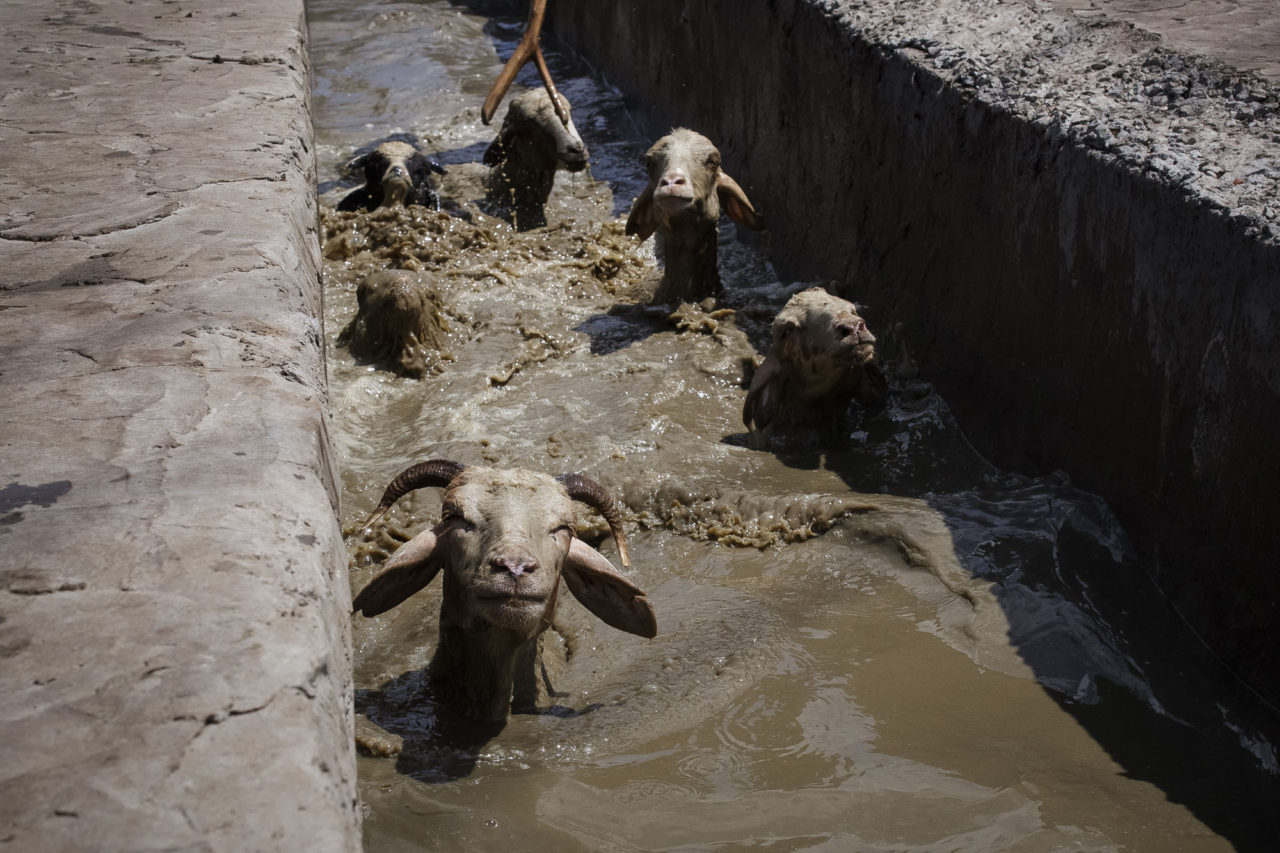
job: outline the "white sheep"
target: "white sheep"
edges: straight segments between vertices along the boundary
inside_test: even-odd
[[[520,469],[500,470],[435,459],[406,469],[390,483],[366,525],[380,517],[399,497],[420,487],[444,486],[441,523],[406,542],[354,600],[354,610],[370,618],[391,609],[425,587],[444,569],[444,586],[439,621],[439,641],[427,671],[441,701],[463,715],[482,720],[505,720],[514,700],[518,708],[536,704],[535,688],[544,672],[541,637],[555,616],[560,578],[589,611],[614,628],[651,639],[657,634],[656,619],[644,592],[627,580],[604,556],[574,536],[573,500],[593,506],[608,522],[624,566],[630,562],[616,502],[603,486],[578,474],[555,477]]]
[[[853,303],[832,295],[818,286],[794,294],[771,323],[772,348],[753,377],[743,410],[743,420],[759,446],[763,446],[768,436],[793,427],[818,423],[842,412],[853,399],[872,409],[883,403],[887,388],[879,366],[875,346],[876,340]]]
[[[764,229],[764,221],[755,211],[742,188],[722,169],[720,152],[709,139],[691,130],[680,128],[661,138],[647,151],[645,160],[649,181],[631,209],[626,225],[626,233],[646,239],[656,231],[661,234],[664,256],[664,276],[652,301],[659,303],[676,301],[695,302],[716,294],[720,288],[717,261],[717,227],[722,212],[738,223],[757,231]]]

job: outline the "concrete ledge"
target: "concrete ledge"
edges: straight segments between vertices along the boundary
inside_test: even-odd
[[[1271,434],[1280,417],[1280,98],[1266,82],[1168,49],[1159,38],[1094,8],[1085,19],[1025,2],[882,0],[559,0],[551,5],[553,29],[631,96],[654,137],[683,123],[718,141],[727,166],[769,221],[772,257],[784,278],[838,278],[880,332],[901,321],[922,374],[940,386],[975,444],[997,463],[1022,470],[1064,469],[1081,486],[1105,496],[1136,539],[1159,586],[1212,648],[1274,704],[1280,704],[1279,526],[1274,519],[1280,447]],[[1179,15],[1195,15],[1194,2],[1179,6]]]
[[[0,185],[0,731],[0,850],[342,850],[358,848],[350,690],[349,597],[328,437],[305,20],[301,1],[182,5],[164,0],[119,3],[56,0],[7,8],[1,69],[5,166]]]

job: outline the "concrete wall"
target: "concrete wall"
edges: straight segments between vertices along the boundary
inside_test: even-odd
[[[1023,471],[1066,470],[1081,487],[1104,494],[1136,540],[1156,581],[1205,640],[1254,687],[1280,704],[1280,642],[1275,616],[1280,598],[1280,523],[1275,522],[1280,446],[1271,433],[1280,422],[1280,250],[1267,224],[1168,180],[1130,152],[1117,156],[1073,138],[1061,120],[1030,120],[1027,97],[993,98],[939,70],[926,52],[871,33],[911,31],[910,17],[890,19],[896,5],[803,0],[556,0],[550,26],[635,100],[636,112],[655,138],[672,125],[689,125],[718,141],[727,167],[769,221],[772,258],[784,279],[839,278],[848,296],[868,305],[871,326],[881,333],[901,320],[924,377],[938,384],[976,445],[998,464]],[[1140,32],[1090,53],[1088,39],[1117,34],[1051,21],[1056,40],[1038,52],[1046,56],[1078,39],[1091,59],[1152,55]],[[1041,83],[1034,71],[1017,84],[1030,93]],[[1076,87],[1069,78],[1053,81],[1057,97]],[[1086,125],[1093,101],[1074,105]],[[975,24],[961,7],[950,11],[959,23]]]
[[[0,789],[0,850],[347,850],[359,847],[352,730],[348,586],[327,423],[306,33],[302,0],[246,0],[230,4],[52,0],[7,6],[0,81],[4,167],[0,182]]]

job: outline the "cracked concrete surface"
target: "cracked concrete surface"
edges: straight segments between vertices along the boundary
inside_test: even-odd
[[[346,573],[326,419],[304,4],[255,0],[193,7],[168,0],[54,0],[7,7],[0,93],[0,137],[7,161],[0,182],[0,595],[0,850],[340,850],[357,848]]]

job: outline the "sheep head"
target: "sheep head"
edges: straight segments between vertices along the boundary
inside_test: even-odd
[[[409,272],[400,270],[380,270],[369,275],[357,288],[357,314],[339,334],[338,345],[348,347],[355,358],[380,365],[407,376],[420,377],[427,371],[434,353],[441,349],[445,335],[439,298],[435,291]]]
[[[557,169],[579,172],[586,168],[588,161],[587,150],[570,117],[563,125],[556,114],[546,91],[539,89],[526,92],[511,102],[498,135],[485,151],[483,162],[492,168],[488,176],[486,200],[501,209],[504,217],[508,211],[519,231],[546,225],[544,207],[553,190]]]
[[[443,173],[443,167],[428,158],[414,146],[406,142],[394,140],[381,143],[377,147],[346,164],[346,171],[362,171],[366,185],[351,192],[339,202],[337,209],[343,211],[354,211],[413,204],[435,206],[436,196],[430,185],[430,173]]]
[[[857,305],[828,293],[824,288],[813,287],[793,295],[772,323],[772,348],[751,382],[743,413],[744,424],[750,429],[768,434],[773,426],[798,420],[823,407],[843,408],[852,398],[872,407],[883,401],[886,386],[876,361],[875,338],[859,314]]]
[[[445,575],[441,623],[464,630],[496,628],[509,633],[520,643],[535,636],[549,625],[554,614],[560,578],[564,578],[572,594],[593,614],[615,628],[646,637],[656,635],[656,620],[644,593],[622,576],[602,554],[574,537],[572,501],[581,500],[599,510],[611,527],[624,566],[630,562],[617,506],[610,494],[598,483],[576,474],[557,478],[521,469],[499,470],[434,459],[407,469],[389,485],[368,524],[381,515],[404,493],[426,486],[444,486],[441,522],[432,529],[423,532],[397,550],[384,569],[355,599],[354,610],[370,617],[391,609],[427,585],[443,568]]]
[[[722,170],[720,152],[706,137],[687,129],[676,129],[656,142],[647,152],[645,160],[649,181],[633,205],[626,222],[626,233],[645,240],[656,231],[661,232],[664,257],[664,272],[662,281],[653,297],[654,302],[698,301],[720,291],[717,261],[717,225],[722,212],[737,222],[754,230],[762,230],[765,222],[755,211],[741,187]]]
[[[533,163],[548,165],[553,171],[557,166],[576,173],[586,167],[588,160],[587,149],[570,116],[563,124],[556,113],[547,92],[543,89],[535,89],[522,94],[510,103],[497,138],[486,150],[483,163],[492,166],[500,165],[510,156],[525,152],[524,156]],[[567,116],[571,108],[566,98],[561,97]]]
[[[683,220],[715,224],[723,212],[735,221],[754,230],[763,230],[764,222],[754,209],[741,187],[722,169],[720,151],[709,139],[691,130],[679,128],[655,142],[644,157],[649,181],[628,216],[626,232],[646,239],[659,228],[666,230]]]

